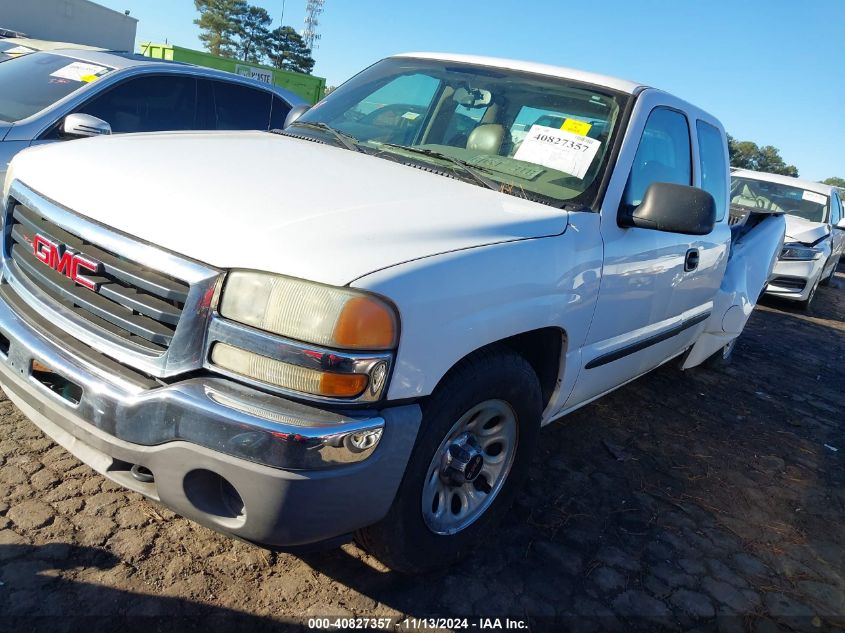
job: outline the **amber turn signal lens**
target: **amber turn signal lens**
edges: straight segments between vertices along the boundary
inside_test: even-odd
[[[367,375],[355,374],[347,374],[323,373],[320,382],[320,395],[332,397],[352,397],[357,396],[363,392],[367,385],[368,379]]]
[[[383,302],[373,297],[360,296],[349,299],[344,306],[337,321],[333,335],[334,342],[338,347],[352,349],[368,349],[373,350],[390,349],[396,346],[397,328],[393,311]]]

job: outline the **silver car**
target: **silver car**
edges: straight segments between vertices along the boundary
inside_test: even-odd
[[[181,63],[158,61],[134,54],[68,49],[34,53],[0,63],[0,179],[2,183],[9,162],[16,153],[32,145],[114,133],[192,130],[266,130],[283,127],[288,111],[306,102],[293,93],[262,82],[225,72]]]

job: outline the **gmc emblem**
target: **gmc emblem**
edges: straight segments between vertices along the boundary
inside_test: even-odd
[[[99,285],[85,276],[80,272],[97,273],[101,271],[101,264],[72,251],[65,245],[56,243],[37,233],[32,239],[33,253],[38,260],[82,286],[96,292]]]

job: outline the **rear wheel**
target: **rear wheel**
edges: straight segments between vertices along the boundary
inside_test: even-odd
[[[447,375],[423,406],[423,419],[420,432],[397,495],[386,517],[377,524],[361,530],[356,536],[359,543],[392,569],[407,573],[419,573],[450,565],[479,545],[507,510],[526,476],[537,436],[542,408],[540,385],[536,374],[525,359],[504,346],[478,353],[463,361]]]

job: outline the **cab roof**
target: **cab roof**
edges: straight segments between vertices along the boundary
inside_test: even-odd
[[[623,93],[634,94],[649,86],[640,83],[613,77],[560,66],[502,58],[446,53],[420,52],[399,54],[394,57],[401,57],[465,63],[563,78],[609,88]]]
[[[806,190],[829,196],[834,187],[821,183],[782,175],[743,169],[733,169],[730,175],[746,178],[770,182],[802,188]]]

